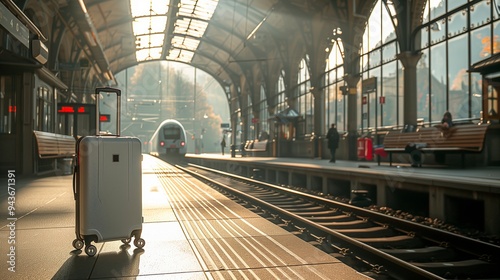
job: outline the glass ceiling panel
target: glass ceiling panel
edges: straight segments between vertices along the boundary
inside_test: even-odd
[[[216,8],[219,0],[181,0],[178,14],[178,18],[175,23],[174,33],[177,35],[172,38],[171,45],[172,47],[167,58],[168,59],[189,63],[198,47],[200,41],[196,39],[203,36]],[[179,36],[181,34],[190,36],[188,37]]]
[[[142,61],[154,59],[158,59],[161,55],[162,49],[161,47],[157,48],[149,48],[137,50],[136,53],[137,61]]]
[[[194,54],[193,52],[184,50],[181,50],[180,53],[179,57],[175,60],[188,63],[191,61]]]
[[[195,51],[196,50],[199,44],[199,40],[184,37],[176,36],[172,39],[172,45],[174,48],[187,49],[193,51]]]
[[[172,51],[171,49],[170,56],[172,60],[179,61],[189,63],[191,60],[194,54],[193,52],[179,49],[173,49]]]
[[[151,47],[160,47],[163,45],[164,41],[164,34],[162,33],[160,34],[155,34],[139,36],[136,37],[136,45],[137,49],[141,49]]]
[[[201,38],[205,33],[209,22],[218,4],[218,0],[180,0],[178,16],[174,25],[174,32],[176,36],[172,37],[171,45],[172,47],[167,58],[175,60],[189,63],[198,47]],[[134,34],[136,38],[136,57],[138,62],[145,60],[160,58],[165,36],[165,28],[167,20],[167,14],[170,0],[130,0],[131,10],[132,16],[134,20],[132,24]]]
[[[169,0],[151,0],[147,1],[141,0],[130,0],[131,10],[132,16],[134,20],[132,24],[134,34],[136,37],[136,49],[137,47],[136,58],[138,62],[151,59],[159,59],[161,56],[162,47],[164,39]]]
[[[146,34],[150,32],[151,31],[152,33],[163,32],[165,29],[165,25],[167,18],[166,16],[153,16],[151,17],[147,16],[149,17],[136,18],[134,19],[133,26],[134,30],[134,34]]]
[[[161,14],[165,15],[168,11],[168,8],[169,0],[151,0],[147,1],[143,0],[130,0],[132,17],[138,17],[146,15],[150,15],[150,10],[152,10],[153,14]]]

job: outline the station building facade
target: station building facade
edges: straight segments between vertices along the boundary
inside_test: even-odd
[[[321,108],[316,108],[315,97],[308,66],[310,57],[306,54],[298,68],[296,85],[293,90],[293,102],[286,92],[284,70],[276,85],[278,105],[274,112],[281,112],[292,106],[298,116],[295,126],[285,124],[275,129],[276,119],[269,113],[263,87],[260,94],[260,104],[253,105],[250,97],[244,114],[246,126],[243,130],[249,131],[248,138],[258,138],[262,131],[275,130],[271,135],[276,139],[282,137],[289,141],[303,142],[295,145],[284,153],[296,155],[312,137],[324,136],[330,124],[335,123],[340,131],[358,136],[383,133],[391,129],[402,129],[405,125],[405,80],[405,66],[403,62],[406,54],[400,47],[401,38],[395,28],[396,14],[402,11],[396,11],[390,2],[379,0],[371,11],[365,30],[343,30],[339,28],[332,30],[332,47],[325,49],[326,68],[321,77],[322,83]],[[480,72],[474,70],[474,65],[494,61],[500,52],[500,8],[495,1],[479,1],[431,0],[422,5],[422,11],[411,11],[421,15],[420,26],[407,36],[413,50],[412,57],[413,78],[416,85],[415,107],[418,125],[430,126],[440,123],[444,113],[449,111],[457,123],[474,123],[485,122],[498,123],[499,90],[496,76],[484,77]],[[341,38],[342,32],[363,32],[363,39],[357,58],[345,62],[346,47]],[[346,69],[359,68],[359,78],[352,82],[347,79],[354,73],[346,73]],[[316,130],[314,114],[322,111],[321,131]],[[300,153],[304,156],[314,156],[314,147]],[[352,107],[349,102],[355,103],[356,114],[348,114]],[[349,126],[349,119],[354,119],[355,129]],[[328,157],[324,141],[322,156]],[[255,107],[261,108],[259,115],[255,115]],[[345,65],[354,62],[360,65]],[[355,101],[348,101],[354,95]],[[353,157],[344,153],[345,158]],[[260,124],[255,124],[255,119],[259,120]]]

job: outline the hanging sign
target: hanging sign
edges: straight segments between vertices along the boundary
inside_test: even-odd
[[[371,77],[373,78],[369,78],[362,81],[362,92],[366,94],[366,93],[375,92],[377,88],[377,77]]]
[[[10,34],[25,46],[29,49],[29,32],[28,28],[9,11],[7,7],[0,3],[0,25],[4,27]]]

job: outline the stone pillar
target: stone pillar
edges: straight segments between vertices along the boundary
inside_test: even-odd
[[[400,60],[404,67],[404,99],[403,114],[404,125],[408,124],[416,127],[417,123],[417,70],[416,66],[421,56],[421,53],[408,52],[403,52],[398,55],[398,59]]]
[[[328,183],[328,177],[324,176],[322,176],[322,192],[325,194],[329,194]]]
[[[348,113],[347,117],[348,121],[347,125],[348,135],[347,140],[348,142],[346,146],[348,147],[348,160],[357,160],[357,148],[356,143],[358,135],[357,134],[357,115],[358,110],[357,105],[357,85],[361,76],[347,74],[344,79],[348,86]]]
[[[324,88],[323,90],[316,88],[312,88],[312,92],[314,100],[314,125],[313,132],[315,136],[314,143],[314,153],[313,157],[321,158],[321,151],[320,147],[321,143],[321,139],[320,136],[326,134],[325,130],[326,126],[324,122],[325,120],[325,110],[324,101],[325,97],[324,92]]]
[[[313,188],[312,183],[312,179],[313,179],[311,175],[310,174],[306,174],[306,186],[307,190],[311,191]]]
[[[429,217],[439,218],[437,219],[445,220],[444,198],[444,194],[443,189],[435,186],[429,186]]]
[[[33,121],[34,108],[36,107],[33,90],[34,86],[34,77],[32,73],[25,72],[22,77],[23,81],[22,90],[23,98],[18,99],[19,103],[17,107],[22,109],[17,111],[23,114],[18,117],[18,122],[22,122],[22,131],[19,131],[17,136],[21,141],[22,148],[16,148],[15,155],[21,163],[16,163],[16,166],[11,166],[16,169],[20,166],[21,170],[16,170],[19,174],[32,175],[34,171],[34,163],[37,159],[32,151],[33,144],[34,140],[33,131],[34,126]]]
[[[231,137],[231,157],[235,157],[234,146],[237,142],[236,138],[238,134],[237,132],[238,130],[238,124],[242,121],[241,118],[241,108],[243,107],[238,107],[238,104],[236,96],[238,96],[237,87],[233,84],[230,88],[230,96],[232,97],[230,101],[231,119],[230,118],[232,132]],[[242,123],[241,129],[245,134],[245,127]],[[246,141],[245,135],[241,135],[242,139],[239,140],[241,140],[245,139]]]
[[[386,193],[387,189],[385,180],[378,180],[377,183],[376,187],[377,191],[377,198],[376,204],[379,205],[387,205],[387,195]]]
[[[500,206],[497,202],[497,198],[490,196],[485,196],[484,199],[484,217],[485,229],[486,233],[490,234],[499,235],[500,233],[500,225],[498,222],[498,218],[500,214]]]

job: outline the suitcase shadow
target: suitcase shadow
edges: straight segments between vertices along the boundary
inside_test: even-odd
[[[79,279],[102,278],[117,278],[138,276],[139,274],[140,255],[144,254],[144,249],[135,248],[130,255],[129,249],[131,246],[127,244],[120,245],[120,250],[115,252],[106,252],[97,254],[93,257],[89,257],[81,250],[74,250],[70,252],[70,256],[51,279]]]

